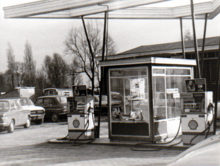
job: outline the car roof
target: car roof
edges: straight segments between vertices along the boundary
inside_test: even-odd
[[[67,97],[69,96],[65,96],[55,95],[50,95],[46,96],[41,96],[37,98],[50,98],[63,97]]]
[[[30,99],[27,97],[7,97],[3,99],[9,100],[7,99]]]
[[[12,101],[17,100],[15,98],[11,99],[13,98],[8,98],[4,99],[0,99],[0,101]]]

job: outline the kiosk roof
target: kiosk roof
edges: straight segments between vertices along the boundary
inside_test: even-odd
[[[100,66],[103,67],[118,66],[131,65],[135,65],[152,64],[169,65],[186,66],[196,66],[196,60],[188,59],[184,59],[170,58],[152,57],[142,57],[140,58],[130,58],[122,59],[110,60],[100,61]]]

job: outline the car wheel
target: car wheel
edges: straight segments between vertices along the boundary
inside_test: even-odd
[[[52,123],[53,122],[58,122],[59,118],[58,114],[57,113],[53,113],[51,116]]]
[[[35,120],[35,122],[34,120],[35,124],[39,125],[43,123],[43,119],[39,120]]]
[[[30,117],[28,117],[25,125],[24,126],[25,128],[29,128],[31,124],[31,122]]]
[[[12,133],[13,132],[15,127],[15,123],[13,119],[8,127],[7,131],[9,132],[7,133]]]

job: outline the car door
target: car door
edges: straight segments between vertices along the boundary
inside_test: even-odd
[[[52,112],[53,112],[54,107],[53,109],[54,103],[54,102],[52,98],[44,98],[43,102],[43,106],[45,109],[45,117],[50,117]]]
[[[61,102],[57,100],[61,98],[57,97],[55,98],[51,98],[52,102],[51,111],[52,109],[51,113],[56,113],[58,115],[63,111],[63,107],[61,103],[59,103]]]
[[[19,124],[22,125],[26,123],[27,122],[28,114],[29,110],[27,109],[22,108],[21,103],[20,104],[19,100],[15,100],[15,103],[19,117]]]
[[[15,104],[14,100],[10,102],[11,115],[12,119],[16,120],[15,121],[15,125],[17,125],[15,126],[20,125],[21,121],[20,123],[19,113]]]
[[[7,125],[9,125],[10,124],[12,119],[14,118],[14,113],[13,115],[14,111],[12,113],[11,108],[11,102],[9,101],[1,101],[0,107],[2,110],[1,115],[2,117],[2,114],[5,114],[7,118],[6,117],[6,121],[5,119]],[[2,124],[2,122],[4,121],[0,120]]]

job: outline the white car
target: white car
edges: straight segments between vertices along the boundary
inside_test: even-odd
[[[22,124],[25,128],[29,128],[30,126],[30,112],[28,109],[24,109],[21,105],[20,101],[17,99],[0,99],[0,129],[5,129],[10,133],[14,132],[15,126],[22,126]]]
[[[33,102],[28,98],[24,97],[20,98],[19,99],[19,100],[23,108],[26,109],[30,110],[30,117],[32,122],[35,122],[35,124],[42,124],[44,120],[45,113],[45,109],[43,107],[39,106],[35,106]]]

